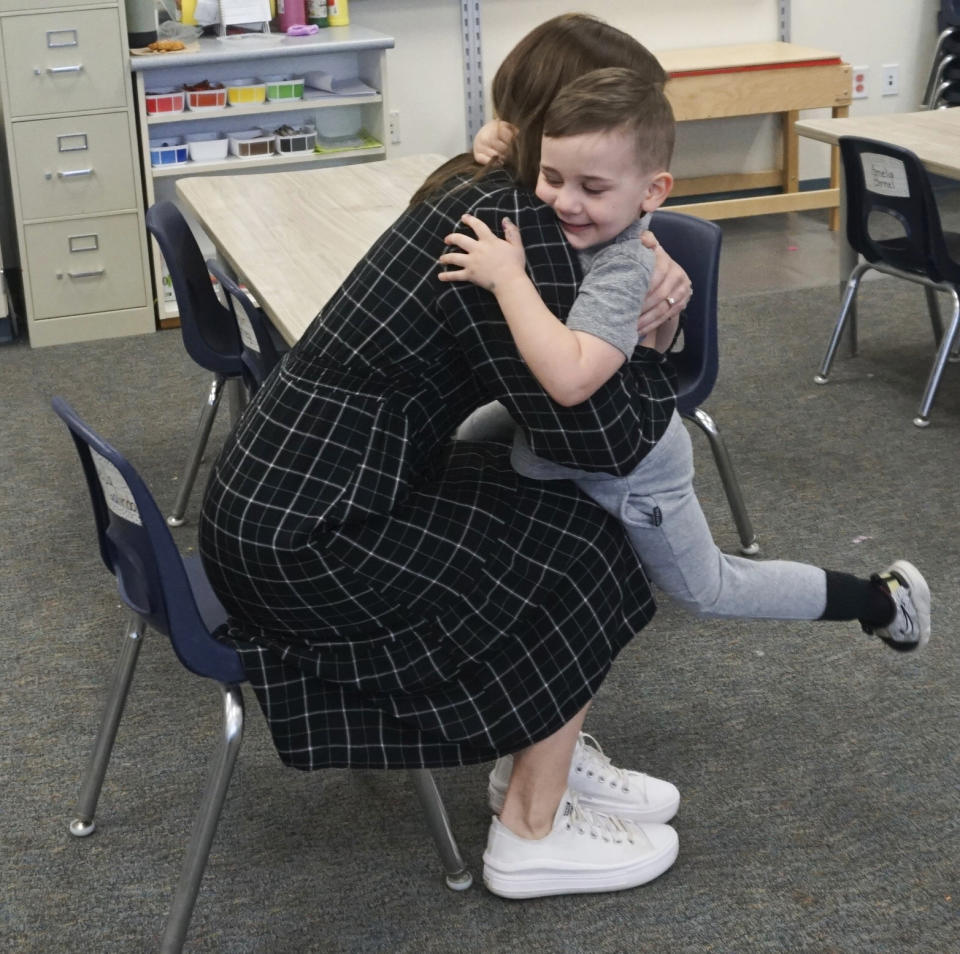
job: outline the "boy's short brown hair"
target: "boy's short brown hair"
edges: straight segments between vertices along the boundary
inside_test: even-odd
[[[621,68],[605,68],[592,71],[569,83],[560,90],[546,112],[543,128],[544,136],[555,138],[624,129],[636,137],[638,162],[645,171],[668,170],[675,139],[675,122],[671,106],[664,93],[662,84],[651,82],[635,71]]]

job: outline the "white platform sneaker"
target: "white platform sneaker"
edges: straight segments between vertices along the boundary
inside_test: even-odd
[[[608,814],[636,822],[667,822],[677,813],[680,799],[679,791],[672,783],[637,772],[618,768],[603,753],[595,738],[585,733],[580,733],[571,764],[568,780],[568,788],[579,796],[579,804],[586,810]],[[488,799],[491,808],[497,815],[501,811],[512,769],[512,756],[505,756],[497,760],[489,776]]]
[[[641,885],[653,880],[671,867],[678,855],[678,836],[672,827],[660,823],[640,824],[586,809],[578,795],[568,790],[561,800],[550,832],[542,839],[525,839],[514,834],[496,817],[492,818],[484,860],[483,879],[488,890],[499,896],[518,899],[564,894],[617,891]]]

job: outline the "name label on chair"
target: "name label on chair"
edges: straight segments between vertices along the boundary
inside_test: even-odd
[[[877,194],[898,197],[909,198],[910,194],[905,166],[901,160],[885,155],[870,153],[861,153],[861,161],[867,190]]]
[[[260,354],[260,350],[253,327],[248,318],[243,312],[241,308],[237,308],[235,315],[237,324],[242,343],[248,348],[256,354]]]
[[[90,448],[93,461],[104,495],[107,506],[115,514],[126,521],[142,526],[140,515],[129,486],[115,465],[94,450]]]

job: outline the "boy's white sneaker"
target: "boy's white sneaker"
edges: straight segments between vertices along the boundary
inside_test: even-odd
[[[929,639],[931,628],[931,599],[929,587],[919,570],[906,560],[898,560],[882,573],[874,575],[872,579],[891,597],[895,607],[895,614],[891,623],[884,627],[863,627],[867,632],[876,635],[893,648],[902,651],[913,650],[925,646]]]
[[[669,869],[678,856],[678,836],[672,827],[662,824],[638,824],[585,809],[576,794],[568,790],[561,800],[550,832],[542,839],[522,839],[504,826],[496,816],[492,817],[484,860],[483,878],[486,886],[493,894],[509,898],[527,898],[553,895],[623,890],[649,882]]]
[[[585,808],[637,822],[667,822],[677,813],[680,799],[679,791],[672,783],[637,772],[618,768],[603,753],[596,739],[585,733],[580,733],[574,752],[568,777],[568,788],[579,795],[579,802]],[[508,755],[498,759],[490,773],[488,785],[488,802],[495,815],[501,812],[514,760]]]

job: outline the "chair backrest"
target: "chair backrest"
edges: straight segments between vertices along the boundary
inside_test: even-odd
[[[938,28],[940,31],[952,27],[960,26],[960,0],[940,0],[940,9],[938,13]]]
[[[840,137],[839,144],[844,167],[847,217],[847,236],[850,246],[871,263],[880,262],[901,270],[926,276],[936,282],[960,280],[960,268],[951,259],[945,243],[940,217],[926,170],[912,151],[883,142],[856,137]]]
[[[685,309],[683,349],[670,355],[678,375],[677,405],[681,413],[688,413],[704,402],[713,389],[718,373],[717,289],[722,230],[716,223],[685,214],[661,209],[653,213],[650,227],[665,250],[688,274],[694,289],[693,296]]]
[[[227,304],[234,316],[242,345],[241,357],[245,370],[244,376],[249,390],[255,391],[278,362],[280,357],[268,328],[269,320],[259,308],[218,262],[209,259],[206,264],[209,272],[215,276],[220,284]]]
[[[229,375],[242,374],[241,344],[235,319],[231,311],[218,301],[209,276],[203,255],[188,223],[174,203],[163,199],[146,210],[146,226],[158,244],[169,272],[180,315],[181,331],[185,348],[192,359],[204,369]]]
[[[181,557],[155,501],[136,471],[121,454],[86,425],[66,401],[56,396],[52,402],[53,409],[68,427],[80,457],[92,503],[100,552],[105,565],[116,578],[121,599],[152,628],[168,636],[178,657],[185,667],[198,675],[230,683],[244,682],[245,678],[237,653],[211,636],[202,618]]]

